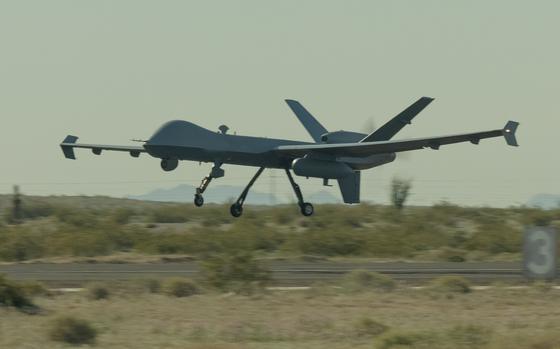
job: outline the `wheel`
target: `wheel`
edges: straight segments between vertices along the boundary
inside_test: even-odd
[[[203,206],[204,202],[204,200],[203,196],[199,194],[195,194],[194,202],[195,206],[199,207]]]
[[[241,205],[237,204],[232,204],[230,208],[230,212],[233,217],[239,217],[241,216],[243,211],[243,207]]]
[[[306,216],[310,216],[313,215],[314,211],[313,205],[310,203],[303,203],[300,208],[302,215]]]

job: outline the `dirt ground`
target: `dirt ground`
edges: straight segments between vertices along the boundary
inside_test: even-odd
[[[501,287],[464,294],[447,294],[424,290],[402,289],[387,293],[349,293],[322,286],[308,290],[292,291],[276,291],[250,296],[227,294],[205,294],[182,298],[144,292],[118,292],[103,300],[90,300],[83,292],[37,297],[34,302],[42,309],[38,315],[29,315],[12,308],[0,308],[0,348],[68,348],[68,344],[54,342],[48,336],[55,318],[66,315],[88,320],[98,332],[95,348],[188,348],[205,349],[264,348],[522,348],[546,349],[560,348],[560,290],[539,288],[515,289]]]

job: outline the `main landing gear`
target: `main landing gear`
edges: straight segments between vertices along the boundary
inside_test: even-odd
[[[286,168],[285,170],[291,185],[297,197],[298,201],[298,205],[300,209],[301,214],[305,216],[309,216],[313,215],[314,211],[314,208],[312,204],[307,202],[304,202],[303,196],[299,186],[294,180],[291,174],[289,169]]]
[[[264,167],[260,167],[259,169],[250,181],[241,194],[234,204],[232,204],[230,208],[230,212],[233,217],[239,217],[242,215],[243,209],[243,204],[250,189],[254,183],[264,170]]]
[[[217,163],[212,169],[211,173],[203,179],[200,185],[196,190],[194,201],[194,203],[198,208],[204,204],[204,200],[202,195],[214,177],[215,178],[223,177],[224,171],[219,167],[222,165]],[[240,217],[243,212],[243,206],[250,189],[264,170],[264,167],[260,167],[238,198],[230,207],[230,212],[233,217]],[[314,208],[312,204],[304,201],[300,187],[294,180],[288,167],[285,171],[297,198],[301,214],[305,216],[311,216],[314,212]]]

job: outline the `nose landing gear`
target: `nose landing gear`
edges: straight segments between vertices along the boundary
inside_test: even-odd
[[[224,170],[220,168],[221,163],[216,163],[208,176],[204,177],[200,185],[196,190],[194,198],[194,202],[195,206],[200,207],[204,205],[204,199],[202,195],[207,188],[211,181],[215,178],[220,178],[224,176]]]

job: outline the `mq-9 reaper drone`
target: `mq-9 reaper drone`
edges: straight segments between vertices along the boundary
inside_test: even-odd
[[[74,148],[87,148],[99,156],[103,150],[128,152],[132,157],[138,157],[142,152],[161,159],[161,167],[165,172],[176,169],[180,160],[184,160],[214,163],[210,174],[203,179],[201,184],[196,190],[194,200],[195,206],[202,206],[204,202],[202,195],[212,180],[224,176],[223,164],[229,164],[258,167],[258,170],[236,201],[230,207],[231,214],[235,217],[241,216],[245,199],[251,187],[265,168],[276,168],[285,170],[297,198],[301,213],[305,216],[311,216],[314,211],[312,204],[304,201],[300,188],[293,179],[291,171],[299,176],[323,179],[324,186],[330,179],[337,180],[345,204],[360,203],[360,171],[390,163],[396,159],[396,153],[427,148],[437,150],[440,146],[463,142],[478,144],[481,139],[503,136],[508,145],[518,146],[515,136],[518,123],[510,120],[503,129],[438,137],[433,137],[398,140],[390,140],[434,99],[422,97],[381,127],[369,134],[345,131],[330,132],[322,125],[296,100],[286,100],[288,105],[306,129],[313,139],[315,143],[268,138],[244,136],[227,133],[228,129],[225,125],[220,126],[219,132],[214,132],[186,121],[178,120],[167,122],[156,131],[152,137],[141,146],[126,146],[76,143],[79,137],[68,135],[60,145],[66,158],[75,159]]]

